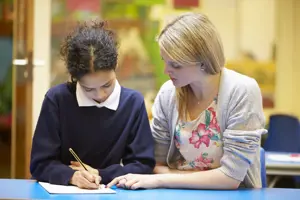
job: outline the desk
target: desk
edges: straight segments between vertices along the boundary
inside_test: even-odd
[[[265,155],[266,171],[267,175],[282,175],[295,176],[300,175],[300,160],[298,161],[291,161],[277,160],[271,159],[271,157],[278,156],[286,156],[290,155],[290,153],[276,152],[266,152]]]
[[[124,200],[160,200],[183,199],[211,199],[234,200],[282,200],[282,198],[291,200],[298,199],[300,195],[300,189],[277,189],[273,188],[259,189],[246,189],[234,191],[203,190],[186,190],[164,189],[142,190],[132,191],[128,190],[116,189],[117,193],[115,194],[101,194],[95,195],[95,194],[65,195],[49,195],[37,182],[28,180],[4,179],[0,179],[0,198],[3,199],[84,199],[115,200],[123,199]]]
[[[274,179],[270,181],[269,186],[269,187],[273,187],[280,178],[280,176],[300,176],[300,161],[298,158],[297,161],[288,161],[277,159],[272,159],[272,157],[274,158],[274,156],[289,156],[290,154],[291,153],[275,152],[265,152],[265,156],[266,172],[267,175],[275,175]]]

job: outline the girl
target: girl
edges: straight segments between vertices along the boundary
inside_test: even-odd
[[[152,173],[155,164],[153,140],[145,106],[143,96],[136,91],[120,86],[116,78],[116,70],[118,54],[116,40],[112,31],[107,29],[103,21],[94,21],[81,24],[67,36],[61,48],[61,54],[65,62],[68,71],[71,76],[71,82],[58,85],[50,89],[45,96],[33,138],[30,168],[33,178],[50,183],[63,185],[72,184],[82,188],[94,189],[99,187],[99,183],[108,183],[115,177],[129,173],[137,173],[141,174]],[[87,171],[78,162],[73,162],[74,159],[68,148],[73,149],[84,163]]]

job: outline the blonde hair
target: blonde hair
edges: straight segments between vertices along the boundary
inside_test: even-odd
[[[213,75],[219,73],[225,64],[225,58],[223,50],[223,46],[218,31],[208,18],[204,15],[199,13],[186,13],[179,16],[165,26],[158,37],[158,43],[161,49],[174,61],[183,64],[198,64],[202,66],[205,73]],[[187,109],[188,95],[190,91],[190,86],[185,86],[177,89],[176,93],[178,105],[179,115],[179,119],[187,119]]]

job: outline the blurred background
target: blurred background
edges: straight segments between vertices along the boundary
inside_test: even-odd
[[[262,147],[272,131],[269,126],[272,116],[281,116],[296,119],[299,127],[298,119],[300,115],[300,0],[84,0],[0,0],[0,178],[30,178],[29,168],[31,140],[44,95],[50,87],[68,80],[68,75],[59,56],[60,43],[68,31],[80,21],[96,18],[108,20],[108,25],[117,32],[120,44],[120,51],[118,74],[119,82],[124,86],[138,90],[144,94],[150,121],[151,119],[151,105],[159,88],[168,78],[163,73],[164,65],[159,54],[159,49],[155,39],[162,27],[177,15],[189,11],[201,12],[207,15],[215,25],[219,31],[223,41],[227,61],[225,66],[257,79],[262,92],[264,109],[267,124],[266,128],[270,130],[268,135],[263,136]],[[288,145],[293,145],[297,147],[292,151],[300,152],[300,141],[294,139],[296,134],[300,134],[288,125],[277,123],[284,131],[277,135],[279,139],[289,138]],[[297,180],[290,177],[283,177],[274,187],[297,187]],[[276,144],[268,142],[266,149],[282,151],[282,149],[276,149]],[[287,137],[286,132],[292,133]]]

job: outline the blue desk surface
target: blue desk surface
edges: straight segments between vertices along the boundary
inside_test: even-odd
[[[0,179],[0,199],[89,199],[112,200],[120,199],[129,200],[137,200],[141,199],[146,200],[158,200],[181,199],[198,199],[200,198],[204,200],[216,199],[229,200],[265,200],[269,200],[295,199],[299,199],[300,193],[300,189],[277,189],[273,188],[259,189],[254,189],[252,190],[248,189],[233,191],[202,190],[186,190],[164,189],[142,190],[131,191],[129,190],[116,189],[117,193],[115,194],[97,194],[61,195],[51,195],[40,186],[37,182],[28,180],[4,179]]]

